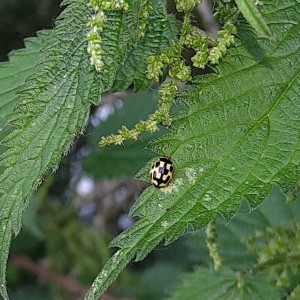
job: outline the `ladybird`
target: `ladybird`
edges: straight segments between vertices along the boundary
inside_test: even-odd
[[[153,164],[150,171],[151,182],[155,187],[159,188],[166,187],[169,183],[173,175],[174,171],[174,166],[172,161],[167,157],[162,157],[153,163]]]

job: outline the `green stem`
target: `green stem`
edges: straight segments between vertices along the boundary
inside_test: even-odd
[[[273,267],[277,265],[288,264],[292,263],[296,264],[300,264],[300,254],[291,254],[293,255],[279,256],[273,258],[258,264],[250,271],[251,274],[255,274],[259,272],[263,271],[269,268]]]

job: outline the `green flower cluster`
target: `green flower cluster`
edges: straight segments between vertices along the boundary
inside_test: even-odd
[[[214,266],[214,270],[217,271],[219,271],[222,265],[222,260],[220,255],[218,251],[217,240],[216,242],[217,236],[216,229],[216,225],[215,221],[211,221],[207,226],[205,230],[206,236],[206,244],[208,248],[209,252],[209,256],[212,258]]]
[[[99,72],[102,68],[103,66],[103,62],[101,58],[102,51],[101,42],[101,37],[100,33],[102,32],[103,28],[103,24],[105,23],[106,19],[104,12],[101,10],[96,13],[90,18],[89,23],[89,24],[91,28],[87,35],[88,44],[87,51],[90,56],[90,61],[91,65],[94,65],[96,70]]]
[[[215,15],[220,18],[220,23],[224,22],[223,28],[219,31],[217,40],[214,40],[213,38],[190,23],[190,15],[191,5],[197,5],[202,1],[176,1],[177,9],[185,12],[184,19],[181,30],[180,38],[178,42],[173,41],[171,48],[165,50],[159,55],[153,55],[148,57],[147,78],[158,82],[160,77],[163,75],[163,68],[167,65],[169,65],[169,76],[176,80],[187,81],[191,79],[191,70],[190,66],[187,66],[181,56],[184,46],[194,50],[195,54],[191,59],[194,67],[204,69],[208,63],[215,64],[223,57],[226,52],[228,47],[235,42],[236,28],[234,24],[238,15],[238,11],[232,0],[225,4],[221,1],[217,1],[218,6]]]
[[[162,70],[164,66],[168,65],[170,66],[169,71],[169,76],[176,80],[187,81],[191,79],[191,68],[185,64],[185,62],[181,57],[182,50],[184,46],[184,42],[186,34],[184,33],[187,31],[187,27],[191,25],[189,23],[190,21],[190,13],[186,13],[184,19],[183,25],[182,27],[179,41],[172,41],[170,49],[164,49],[160,55],[153,55],[148,57],[147,76],[148,79],[153,80],[157,82],[159,81],[159,77],[163,74]]]
[[[147,120],[143,120],[139,122],[135,125],[133,129],[129,129],[125,126],[123,126],[118,130],[118,134],[112,134],[105,137],[102,137],[99,143],[100,148],[111,144],[120,145],[126,140],[132,139],[136,140],[142,132],[155,132],[159,130],[158,125],[163,122],[165,126],[171,124],[171,120],[169,112],[174,98],[177,90],[176,83],[173,81],[163,84],[161,90],[159,91],[160,97],[160,102],[157,110],[153,114],[149,115]]]
[[[202,0],[175,0],[176,8],[179,12],[183,11],[183,12],[187,11],[191,11],[191,10],[202,2]]]
[[[208,58],[208,61],[212,63],[212,64],[216,64],[224,55],[227,51],[228,47],[234,43],[235,39],[234,40],[234,36],[236,33],[236,26],[233,24],[226,24],[222,30],[218,31],[218,34],[217,45],[210,50]]]
[[[88,44],[87,51],[90,56],[90,63],[95,67],[96,71],[100,72],[104,64],[102,60],[102,51],[101,40],[102,42],[101,36],[106,20],[105,11],[110,10],[122,10],[120,9],[127,10],[129,5],[123,0],[101,1],[103,0],[90,0],[89,4],[92,8],[94,12],[90,19],[88,23],[90,30],[87,35]]]
[[[139,18],[138,31],[138,37],[140,38],[144,36],[145,34],[145,29],[148,19],[149,14],[149,10],[153,9],[151,1],[147,0],[142,0],[141,2]]]
[[[228,1],[220,0],[215,0],[216,9],[215,10],[214,15],[218,20],[220,24],[234,23],[237,19],[239,14],[239,11],[236,5],[234,0],[226,0]]]

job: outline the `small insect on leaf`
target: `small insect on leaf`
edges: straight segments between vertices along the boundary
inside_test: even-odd
[[[166,157],[162,157],[153,163],[153,164],[150,171],[151,182],[155,187],[159,188],[166,187],[169,183],[172,178],[174,171],[174,167],[173,163],[170,158]]]

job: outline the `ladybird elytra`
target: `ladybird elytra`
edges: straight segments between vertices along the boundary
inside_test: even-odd
[[[159,188],[166,187],[169,183],[173,175],[174,171],[174,167],[173,163],[170,158],[166,157],[161,157],[156,161],[154,162],[151,168],[150,173],[151,182],[155,187]]]

